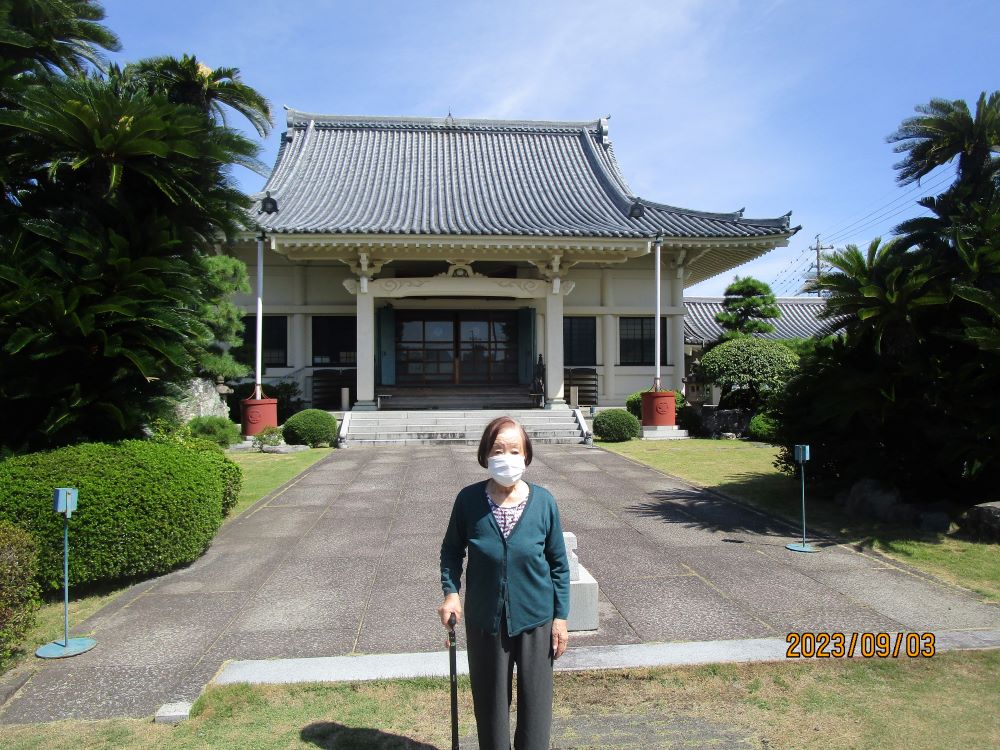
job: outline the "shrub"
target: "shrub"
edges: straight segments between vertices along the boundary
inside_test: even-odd
[[[264,428],[253,436],[253,449],[263,453],[264,446],[276,446],[281,444],[282,440],[282,430],[273,426],[269,426]]]
[[[639,419],[625,409],[607,409],[596,413],[593,423],[594,434],[601,439],[611,442],[622,442],[641,435],[641,425]]]
[[[641,421],[642,417],[641,410],[641,396],[644,391],[631,393],[626,399],[626,410]],[[678,415],[681,410],[686,404],[686,399],[683,391],[674,391],[675,399],[675,405]]]
[[[191,419],[187,424],[192,435],[210,440],[225,448],[240,441],[240,426],[226,418],[218,416],[202,416]]]
[[[223,506],[232,490],[232,473],[218,470],[226,459],[217,446],[203,441],[201,449],[180,443],[127,440],[116,444],[88,443],[16,457],[0,462],[0,516],[29,531],[37,540],[39,552],[38,577],[44,591],[61,587],[63,518],[50,509],[54,487],[78,487],[80,507],[70,520],[71,552],[69,569],[71,586],[167,572],[178,565],[193,561],[205,550],[221,523]]]
[[[777,342],[748,337],[740,337],[720,344],[704,354],[701,363],[701,371],[705,379],[720,386],[724,392],[719,407],[760,409],[782,390],[797,369],[799,357],[787,347]]]
[[[777,440],[777,421],[770,415],[764,412],[760,412],[751,418],[747,431],[747,435],[751,440],[768,443],[775,443]]]
[[[332,414],[318,409],[307,409],[294,415],[287,420],[282,427],[282,432],[286,443],[292,445],[308,445],[313,448],[324,443],[331,445],[335,445],[337,434],[337,420]]]
[[[189,425],[172,425],[160,419],[153,423],[151,442],[184,446],[190,449],[203,452],[208,459],[214,462],[224,484],[222,503],[222,512],[225,517],[237,503],[242,488],[243,478],[242,469],[227,457],[222,446],[210,439],[193,436]]]
[[[0,520],[0,667],[5,666],[19,642],[33,625],[36,611],[39,606],[39,588],[36,582],[37,570],[37,545],[31,535],[6,520]]]

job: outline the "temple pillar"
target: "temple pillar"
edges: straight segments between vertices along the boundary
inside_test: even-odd
[[[544,344],[546,372],[545,409],[557,409],[568,408],[564,396],[563,297],[557,285],[558,278],[550,283],[549,290],[545,297]]]
[[[358,288],[356,292],[357,368],[357,400],[352,410],[376,410],[375,395],[375,329],[374,296],[370,291]]]
[[[299,369],[304,368],[307,364],[306,329],[305,315],[300,313],[291,314],[291,345],[290,350],[289,365],[294,368]]]
[[[616,327],[617,319],[615,315],[604,313],[601,317],[602,325],[602,349],[603,371],[604,375],[602,396],[605,403],[613,402],[615,395],[615,368],[617,357],[617,334]]]
[[[671,390],[683,392],[684,388],[685,365],[684,346],[683,265],[670,264],[669,282],[670,298],[668,304],[675,309],[679,308],[681,312],[668,315],[667,324],[667,343],[669,360],[673,367],[669,386]]]

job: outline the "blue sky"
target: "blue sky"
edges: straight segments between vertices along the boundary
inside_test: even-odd
[[[263,143],[263,161],[272,164],[284,122],[283,106],[327,114],[404,115],[589,120],[610,114],[610,133],[621,167],[634,192],[652,200],[707,211],[746,209],[746,216],[774,217],[792,210],[792,222],[803,226],[788,247],[686,290],[687,295],[718,295],[737,272],[769,281],[777,293],[793,294],[813,255],[808,249],[819,232],[825,245],[864,244],[920,210],[914,199],[944,189],[948,169],[929,175],[920,190],[896,187],[892,165],[900,158],[884,139],[919,105],[934,97],[975,101],[981,91],[998,90],[1000,4],[994,1],[910,2],[683,0],[451,2],[216,0],[155,2],[106,0],[107,23],[123,41],[122,61],[163,54],[193,53],[209,67],[232,66],[269,99],[276,113],[276,127]],[[264,180],[249,172],[238,175],[244,190],[258,191]]]

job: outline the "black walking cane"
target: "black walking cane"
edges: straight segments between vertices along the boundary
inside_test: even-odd
[[[458,700],[456,632],[455,634],[456,616],[452,612],[449,619],[449,654],[451,701],[451,716],[452,750],[460,750],[458,731]]]

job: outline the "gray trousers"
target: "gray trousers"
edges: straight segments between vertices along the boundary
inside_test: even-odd
[[[466,627],[468,661],[480,750],[510,750],[510,712],[514,665],[517,665],[517,718],[513,750],[548,750],[550,745],[553,687],[553,662],[551,644],[551,621],[513,637],[508,636],[505,611],[501,616],[501,633],[493,635],[474,627]]]

